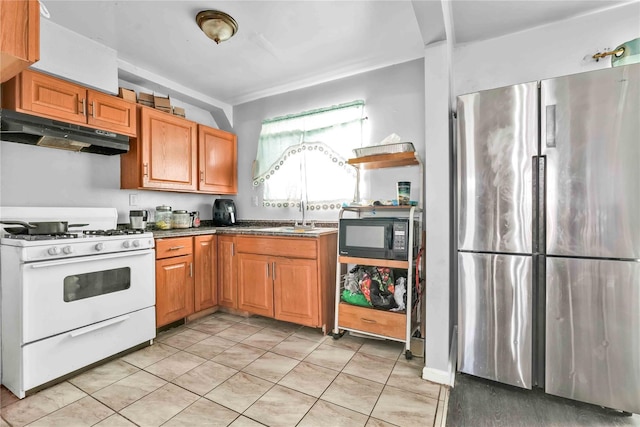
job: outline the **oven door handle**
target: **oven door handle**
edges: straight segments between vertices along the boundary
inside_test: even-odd
[[[145,250],[143,251],[136,251],[102,255],[96,256],[88,256],[44,262],[40,262],[31,264],[31,268],[36,269],[62,265],[79,263],[88,261],[99,260],[122,258],[126,257],[147,255],[153,251]]]
[[[79,336],[113,325],[125,321],[131,317],[128,315],[125,315],[105,321],[98,324],[89,326],[69,333],[69,336],[73,338]]]

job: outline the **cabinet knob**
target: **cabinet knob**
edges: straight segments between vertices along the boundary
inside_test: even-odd
[[[143,172],[143,176],[148,177],[148,163],[144,163],[143,166],[144,171]]]
[[[200,181],[203,182],[204,182],[204,171],[200,171]]]

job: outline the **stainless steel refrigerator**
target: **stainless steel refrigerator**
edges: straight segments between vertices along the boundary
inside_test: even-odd
[[[543,387],[547,393],[640,414],[640,63],[458,96],[457,107],[458,317],[458,371],[524,388]]]

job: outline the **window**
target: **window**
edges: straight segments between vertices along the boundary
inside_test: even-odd
[[[349,202],[353,200],[356,185],[356,170],[346,162],[353,154],[352,149],[362,147],[362,127],[364,104],[363,100],[349,103],[291,115],[263,120],[258,146],[257,158],[254,164],[253,186],[263,186],[263,205],[269,207],[292,207],[299,206],[300,201],[304,201],[310,210],[338,209],[343,202]]]

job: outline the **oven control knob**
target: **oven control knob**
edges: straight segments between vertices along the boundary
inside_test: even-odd
[[[138,247],[140,246],[140,242],[138,240],[134,240],[132,243],[132,244],[134,247]]]
[[[98,251],[102,251],[104,247],[104,244],[102,243],[97,243],[95,246],[95,250]]]
[[[71,254],[73,252],[73,248],[70,246],[66,246],[63,248],[63,252],[66,254]]]
[[[123,243],[123,247],[125,248],[129,248],[131,245],[130,241],[124,241]]]
[[[56,255],[60,254],[60,249],[57,247],[52,247],[48,249],[48,253],[51,255]]]

